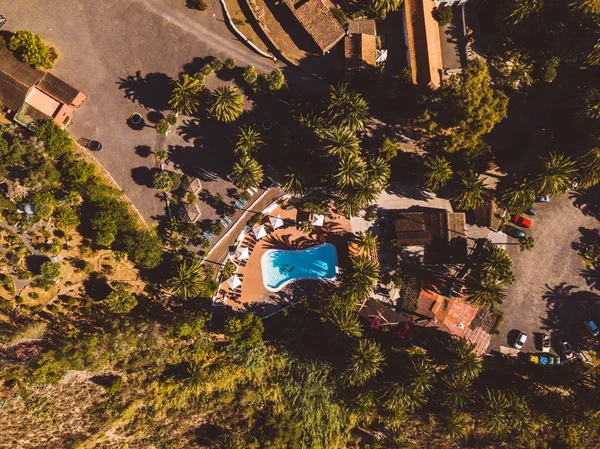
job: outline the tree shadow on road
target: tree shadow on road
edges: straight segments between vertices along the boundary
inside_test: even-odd
[[[570,338],[572,327],[583,320],[583,319],[596,316],[600,313],[600,295],[596,293],[585,290],[579,290],[575,285],[568,285],[564,282],[553,287],[546,285],[546,292],[542,297],[547,303],[547,316],[542,318],[543,328],[563,336]]]
[[[131,170],[131,174],[132,178],[136,184],[144,186],[151,188],[153,185],[152,181],[153,179],[153,174],[151,169],[147,167],[142,166],[140,167],[136,167]]]
[[[569,197],[573,202],[574,206],[580,209],[584,215],[595,217],[600,220],[600,184],[598,184],[585,190],[581,190],[570,192]]]
[[[139,104],[146,109],[153,109],[159,111],[165,110],[172,91],[172,85],[173,79],[169,76],[163,73],[149,73],[143,76],[139,70],[135,75],[131,75],[124,78],[120,78],[116,83],[120,90],[124,90],[124,97]]]

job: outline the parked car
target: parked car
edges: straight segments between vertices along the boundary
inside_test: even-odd
[[[528,228],[532,225],[531,221],[519,215],[513,215],[511,218],[512,223],[514,223],[518,225],[523,227]]]
[[[529,215],[536,216],[538,212],[538,210],[536,208],[532,207],[525,212]]]
[[[542,340],[542,352],[550,352],[551,346],[551,342],[550,337],[548,334],[544,334]]]
[[[527,335],[525,332],[521,331],[514,344],[514,348],[521,350],[522,348],[526,341],[528,336]]]
[[[567,360],[571,359],[574,356],[572,348],[570,344],[566,341],[560,343],[560,346],[564,355]]]
[[[102,144],[98,141],[94,140],[90,140],[87,144],[87,148],[93,151],[100,151],[102,148]]]
[[[527,234],[523,231],[514,227],[510,226],[504,226],[503,231],[503,232],[512,237],[517,238],[525,238]]]
[[[594,322],[590,319],[584,321],[584,324],[587,330],[592,337],[596,337],[600,334],[600,330]]]
[[[542,195],[544,196],[540,196],[537,201],[540,202],[550,202],[550,196],[548,195]]]

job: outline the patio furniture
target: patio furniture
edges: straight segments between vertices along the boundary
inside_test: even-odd
[[[232,220],[231,219],[227,217],[223,217],[223,219],[227,224],[231,224],[232,222]]]
[[[205,239],[210,240],[211,238],[211,236],[209,235],[205,232],[202,234]]]
[[[240,204],[245,205],[246,205],[246,201],[242,198],[240,198],[237,200]]]
[[[236,201],[234,204],[234,207],[238,209],[242,209],[242,205]]]

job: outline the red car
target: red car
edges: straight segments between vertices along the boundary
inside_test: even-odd
[[[512,222],[518,225],[523,227],[528,228],[532,225],[531,221],[521,216],[517,215],[513,215],[511,219]]]

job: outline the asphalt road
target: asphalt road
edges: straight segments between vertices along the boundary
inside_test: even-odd
[[[208,160],[230,153],[229,149],[211,148],[209,143],[203,144],[198,131],[175,132],[166,137],[158,135],[151,126],[136,131],[127,126],[127,118],[135,111],[146,117],[165,95],[164,88],[170,78],[176,78],[187,63],[206,56],[234,57],[239,65],[252,65],[264,72],[283,66],[255,53],[235,38],[224,22],[219,0],[208,0],[208,11],[200,12],[185,8],[185,0],[112,0],[92,1],[70,0],[15,0],[1,3],[1,12],[8,20],[3,30],[13,31],[27,29],[42,35],[45,41],[57,49],[59,56],[52,73],[84,92],[89,98],[73,115],[73,120],[68,129],[76,140],[81,137],[100,141],[103,145],[102,151],[94,155],[124,191],[147,221],[165,214],[165,203],[148,184],[155,163],[148,153],[149,148],[177,147],[191,150],[194,158]],[[202,180],[207,189],[224,194],[231,184],[224,179],[224,170],[206,174]],[[300,72],[285,70],[287,81],[313,89],[321,85],[318,81]],[[205,83],[210,89],[225,82],[212,77]],[[126,88],[133,92],[133,100],[126,98]],[[118,82],[132,76],[125,87]]]
[[[573,326],[586,317],[596,318],[596,323],[600,318],[600,314],[598,290],[592,290],[581,275],[584,265],[573,244],[578,241],[581,235],[581,229],[599,229],[600,222],[592,216],[584,214],[574,203],[573,192],[562,197],[554,199],[549,203],[536,203],[535,207],[540,211],[536,217],[529,217],[533,223],[531,229],[525,231],[535,239],[535,248],[531,251],[520,252],[515,239],[509,238],[508,250],[513,259],[513,271],[517,281],[508,289],[506,298],[502,308],[504,319],[498,334],[493,337],[489,350],[498,350],[501,345],[512,346],[519,330],[525,331],[529,336],[523,352],[540,352],[536,347],[540,333],[552,334],[554,346],[559,338],[571,339]]]

